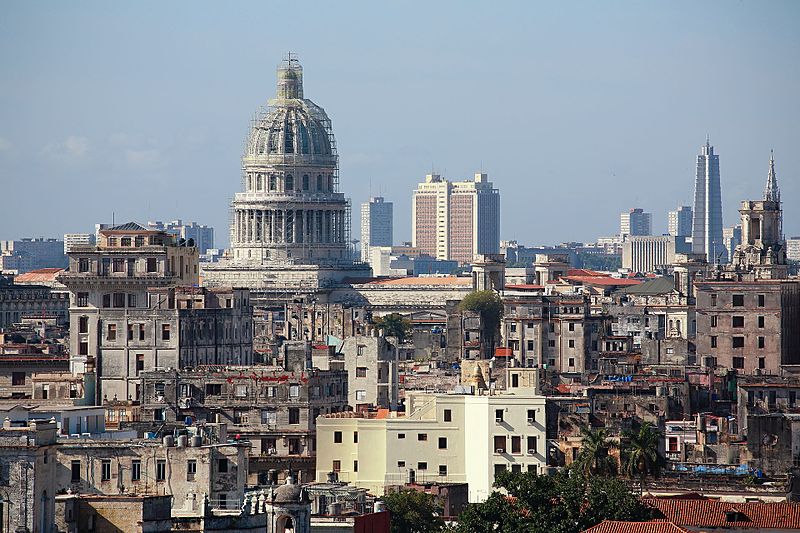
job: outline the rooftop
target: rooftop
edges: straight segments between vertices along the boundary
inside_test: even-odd
[[[605,520],[603,522],[585,530],[583,533],[675,533],[687,532],[689,531],[671,522],[662,520],[656,520],[644,522],[634,522]]]
[[[763,503],[759,502],[734,503],[708,499],[674,499],[648,498],[643,501],[656,509],[664,518],[682,526],[697,528],[739,528],[760,531],[768,529],[800,529],[800,503],[784,502]]]

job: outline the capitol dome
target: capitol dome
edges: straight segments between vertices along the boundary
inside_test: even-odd
[[[246,156],[253,157],[276,155],[302,155],[335,156],[333,145],[330,120],[324,110],[309,100],[303,98],[303,79],[302,68],[295,58],[289,57],[278,70],[276,98],[270,101],[268,110],[254,121],[248,141]]]

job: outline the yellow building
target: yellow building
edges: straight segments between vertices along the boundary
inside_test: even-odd
[[[495,474],[504,470],[541,472],[546,462],[545,417],[545,397],[538,394],[536,368],[507,368],[508,389],[501,391],[489,391],[480,385],[484,378],[477,366],[471,380],[476,386],[464,386],[450,393],[434,394],[409,391],[406,395],[406,414],[381,410],[376,413],[336,413],[317,418],[317,481],[325,480],[329,472],[336,472],[339,479],[367,489],[377,495],[383,494],[387,486],[402,485],[408,481],[429,482],[468,483],[470,502],[481,502],[490,494]]]

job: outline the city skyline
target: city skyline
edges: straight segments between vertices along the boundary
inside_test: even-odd
[[[516,192],[504,197],[501,238],[533,243],[583,240],[615,233],[615,213],[633,204],[655,214],[653,233],[665,233],[667,211],[691,201],[695,146],[709,132],[722,156],[723,213],[734,214],[739,200],[756,196],[762,186],[763,160],[774,147],[783,178],[784,205],[796,205],[800,186],[792,177],[800,159],[793,151],[800,112],[791,97],[800,73],[789,52],[798,46],[791,23],[798,8],[790,3],[775,3],[768,13],[755,3],[732,9],[681,4],[645,9],[631,4],[604,11],[601,26],[589,24],[596,8],[578,3],[567,14],[546,5],[513,7],[521,19],[542,30],[539,38],[524,34],[517,25],[499,35],[500,20],[491,13],[465,12],[456,18],[466,26],[481,23],[494,39],[463,43],[466,51],[441,45],[454,35],[439,23],[451,12],[438,6],[421,22],[404,13],[392,13],[413,27],[435,26],[443,31],[429,43],[403,50],[380,32],[382,19],[368,30],[376,49],[366,51],[354,40],[331,46],[325,39],[333,25],[352,13],[321,5],[307,20],[320,36],[297,43],[294,21],[266,41],[258,39],[259,68],[247,70],[238,49],[247,48],[249,37],[219,46],[213,53],[172,23],[186,12],[168,6],[160,20],[151,21],[147,40],[138,49],[111,37],[102,51],[90,43],[146,15],[144,11],[53,7],[51,16],[39,17],[27,5],[10,11],[3,24],[3,60],[8,75],[0,86],[10,105],[0,108],[0,173],[9,180],[37,179],[46,192],[38,205],[55,216],[25,217],[25,187],[10,187],[11,208],[0,215],[3,239],[87,231],[97,222],[110,220],[195,219],[216,228],[225,246],[228,204],[241,185],[240,161],[245,122],[257,106],[265,104],[277,60],[291,47],[313,74],[306,82],[323,102],[337,129],[344,192],[355,206],[367,200],[369,180],[395,205],[397,242],[410,239],[412,188],[431,168],[450,180],[482,170],[490,174],[500,190]],[[693,82],[703,61],[676,64],[671,47],[697,51],[714,64],[707,86],[726,86],[726,92],[710,103]],[[493,91],[495,72],[509,72],[502,84],[510,93],[525,94],[530,104],[498,113],[494,106],[466,107]],[[590,31],[573,45],[556,48],[553,60],[538,51],[549,35],[547,27],[569,15],[571,32]],[[547,233],[526,223],[527,204],[542,197],[543,217],[563,216],[563,222]],[[249,23],[237,14],[221,13],[219,22],[191,13],[190,22],[210,32]],[[711,28],[682,16],[689,7],[696,12],[714,12],[720,22]],[[787,234],[800,233],[800,215],[787,208],[785,224]],[[622,28],[626,39],[640,39],[639,51],[629,50],[611,37]],[[511,143],[500,144],[485,132],[496,126],[509,130]],[[626,26],[629,17],[639,17],[652,36]],[[47,59],[55,42],[67,42],[57,60]],[[376,136],[370,123],[379,108],[381,119]],[[589,51],[585,38],[600,43],[598,51]],[[102,206],[86,200],[102,196],[110,198]],[[89,74],[101,68],[109,69],[102,79]],[[399,94],[413,98],[417,105],[408,107]],[[680,36],[672,35],[670,24],[681,26]],[[48,83],[40,76],[39,63],[48,74]],[[763,102],[781,113],[766,113]],[[420,131],[423,121],[437,126]],[[673,68],[664,79],[661,66]],[[568,154],[581,151],[580,162]],[[736,221],[726,215],[726,227]]]

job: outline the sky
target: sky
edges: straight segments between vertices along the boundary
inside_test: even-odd
[[[619,213],[637,206],[653,213],[653,232],[666,232],[667,211],[692,202],[696,156],[708,134],[720,157],[725,226],[738,222],[738,202],[762,197],[770,150],[774,148],[787,236],[800,234],[800,1],[703,1],[638,2],[616,1],[486,2],[187,2],[64,2],[8,1],[0,3],[0,238],[59,237],[68,232],[91,232],[95,223],[181,219],[215,226],[219,246],[227,244],[230,199],[241,187],[241,155],[252,115],[275,94],[275,69],[287,51],[297,53],[304,68],[305,96],[326,109],[332,120],[340,157],[340,186],[356,207],[373,194],[394,202],[395,242],[411,239],[411,192],[430,170],[457,181],[485,171],[501,193],[501,237],[532,245],[596,239],[619,231]]]

